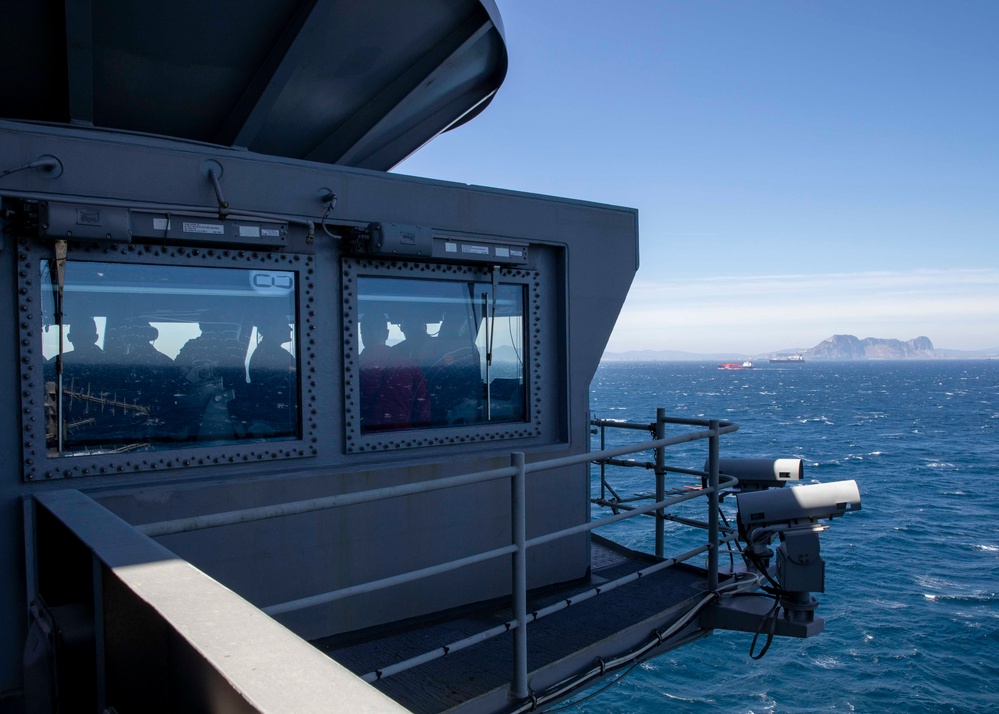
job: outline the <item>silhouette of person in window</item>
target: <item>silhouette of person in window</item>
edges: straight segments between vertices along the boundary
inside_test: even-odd
[[[239,324],[214,315],[211,319],[199,322],[200,335],[188,341],[177,354],[176,363],[189,384],[183,408],[186,412],[188,438],[203,440],[232,440],[237,438],[241,425],[236,415],[239,406],[231,403],[244,395],[246,388],[245,346],[238,339]]]
[[[116,379],[115,389],[120,401],[134,405],[133,410],[123,406],[122,416],[115,421],[120,439],[133,442],[148,439],[176,438],[175,431],[183,425],[176,422],[176,402],[184,390],[182,376],[171,358],[157,350],[152,343],[159,337],[159,332],[145,320],[138,318],[129,318],[116,331],[119,352],[108,357],[109,362],[114,363]]]
[[[461,315],[432,315],[442,323],[437,337],[428,334],[426,315],[421,316],[419,309],[408,309],[399,316],[399,325],[406,339],[391,348],[415,363],[422,369],[431,406],[431,424],[436,425],[478,422],[482,391],[479,364],[479,354],[474,343],[474,335],[467,329],[467,318]]]
[[[107,358],[103,350],[96,344],[99,338],[95,320],[92,316],[79,316],[72,319],[65,337],[74,349],[62,353],[62,394],[58,395],[56,364],[60,356],[54,356],[47,361],[44,369],[45,381],[52,386],[48,388],[51,417],[51,423],[47,426],[48,436],[54,440],[57,428],[62,428],[66,445],[72,442],[89,444],[99,441],[108,424],[114,408],[112,395],[108,391]],[[59,397],[62,401],[62,425],[57,427],[55,423],[56,406],[55,401]]]
[[[102,349],[96,344],[99,338],[95,320],[92,316],[83,318],[76,318],[70,325],[66,337],[73,347],[71,351],[63,353],[63,364],[99,364],[105,362],[105,355]]]
[[[293,435],[297,421],[297,383],[295,357],[282,346],[292,340],[292,331],[288,320],[276,317],[262,320],[257,326],[259,342],[251,355],[248,368],[250,380],[249,391],[252,408],[248,417],[250,433],[255,436],[278,435]]]
[[[120,332],[120,338],[124,347],[123,352],[127,362],[134,365],[153,366],[173,366],[174,362],[171,358],[156,349],[153,343],[159,336],[159,331],[150,325],[148,321],[137,319],[131,319],[126,321]]]
[[[434,337],[427,332],[427,319],[421,315],[419,309],[409,308],[404,310],[398,319],[398,325],[404,336],[403,340],[391,348],[397,355],[424,368],[435,360],[435,352]]]
[[[480,369],[480,354],[475,344],[475,336],[470,327],[468,316],[461,310],[445,311],[440,328],[434,342],[434,360],[424,370],[433,407],[432,421],[436,424],[476,423],[482,419],[483,382]]]
[[[362,316],[360,325],[361,337],[364,347],[359,357],[360,367],[361,414],[362,431],[394,430],[425,426],[430,423],[431,406],[422,370],[402,349],[386,346],[388,335],[388,319],[384,313],[373,311]]]

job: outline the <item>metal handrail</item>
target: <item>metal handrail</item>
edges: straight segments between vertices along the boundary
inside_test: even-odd
[[[657,513],[657,555],[662,556],[662,510],[690,499],[706,496],[709,501],[708,540],[704,545],[639,572],[648,573],[667,568],[704,552],[708,553],[709,590],[718,589],[717,560],[719,544],[731,541],[735,536],[729,533],[719,541],[717,506],[719,488],[734,484],[735,478],[718,474],[718,441],[721,435],[737,431],[738,425],[731,422],[667,417],[659,409],[656,423],[651,428],[657,437],[651,441],[527,464],[524,452],[512,452],[509,467],[422,482],[339,495],[143,524],[135,527],[141,532],[153,537],[300,514],[509,478],[511,482],[513,541],[511,545],[425,568],[261,608],[267,614],[276,615],[410,582],[507,555],[512,555],[514,618],[506,623],[456,642],[365,675],[364,680],[373,681],[435,659],[467,646],[513,631],[515,651],[511,694],[518,698],[527,697],[527,623],[641,577],[637,572],[594,589],[589,593],[527,615],[526,553],[529,548],[648,513]],[[657,496],[654,503],[530,539],[526,539],[526,474],[590,463],[606,463],[620,456],[651,450],[657,451],[657,477],[667,470],[660,455],[666,447],[700,440],[709,439],[709,472],[697,472],[708,478],[707,487],[669,498],[663,498],[661,479],[657,478]],[[661,426],[666,423],[690,426],[705,426],[706,430],[665,437]],[[650,430],[648,425],[596,420],[593,425]]]
[[[155,537],[276,518],[446,489],[509,478],[515,475],[516,469],[511,466],[503,468],[420,482],[338,495],[168,520],[136,525],[136,529],[151,537]],[[599,458],[591,452],[526,464],[525,473],[532,473],[603,460],[632,453],[681,444],[710,437],[712,432],[696,432],[598,452]],[[719,435],[736,431],[739,425],[729,422],[719,422]]]

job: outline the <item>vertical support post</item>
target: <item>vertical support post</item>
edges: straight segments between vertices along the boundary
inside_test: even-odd
[[[655,497],[657,503],[664,499],[665,485],[665,447],[656,447],[655,452]],[[664,557],[664,514],[662,508],[655,511],[655,555],[660,558]],[[654,437],[657,441],[665,438],[665,408],[657,408]]]
[[[96,554],[92,554],[95,647],[96,671],[97,711],[102,712],[106,711],[107,687],[107,679],[105,637],[105,630],[104,626],[105,614],[103,582],[103,566]]]
[[[718,571],[719,505],[719,457],[720,449],[719,420],[715,419],[708,421],[711,432],[709,439],[709,457],[708,484],[710,491],[708,497],[708,539],[709,543],[708,558],[708,583],[709,591],[714,592],[718,587]]]
[[[27,598],[24,604],[25,608],[24,612],[30,623],[31,613],[31,605],[38,595],[38,558],[36,534],[36,509],[34,497],[26,495],[23,499],[23,508],[25,555],[25,573]]]
[[[511,685],[511,696],[518,701],[529,697],[527,653],[527,575],[526,554],[526,486],[525,453],[515,451],[511,456],[512,464],[517,470],[511,481],[512,530],[513,544],[517,547],[512,557],[513,601],[513,611],[517,626],[513,633],[514,651],[513,655],[514,667],[513,679]]]
[[[606,476],[605,478],[606,463],[602,460],[599,465],[600,470],[601,488],[601,500],[606,500]],[[602,422],[600,425],[600,451],[603,452],[606,447],[605,443],[606,439],[605,437],[606,427]]]
[[[65,416],[64,411],[63,378],[64,320],[63,308],[65,281],[65,268],[68,252],[68,243],[64,240],[57,240],[55,246],[57,288],[55,314],[58,326],[58,337],[59,343],[56,355],[56,388],[57,392],[55,396],[56,410],[57,445],[58,453],[62,454],[64,450],[64,424]]]

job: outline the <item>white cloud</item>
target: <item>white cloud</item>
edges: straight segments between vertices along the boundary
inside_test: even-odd
[[[931,338],[936,346],[954,349],[975,349],[999,347],[999,269],[958,269],[804,275],[731,276],[653,281],[640,277],[635,281],[608,348],[611,352],[638,349],[670,349],[700,352],[728,351],[754,353],[794,347],[810,347],[833,334],[909,339],[923,334]]]

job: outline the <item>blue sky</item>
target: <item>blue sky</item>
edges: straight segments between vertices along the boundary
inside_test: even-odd
[[[640,211],[641,268],[608,348],[758,353],[814,345],[835,333],[906,339],[926,334],[938,348],[971,349],[999,348],[999,22],[999,1],[837,0],[787,2],[499,0],[510,58],[508,77],[489,108],[470,123],[438,138],[395,169],[401,173],[636,207]]]

